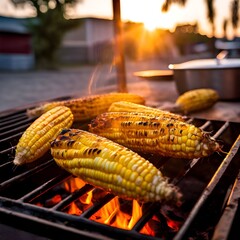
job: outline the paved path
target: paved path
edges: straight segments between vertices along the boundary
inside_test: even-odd
[[[11,109],[31,105],[37,102],[65,96],[81,96],[91,94],[104,92],[117,91],[117,82],[114,68],[108,65],[86,66],[65,68],[55,71],[39,71],[17,72],[0,72],[0,112]],[[167,69],[168,63],[160,61],[150,61],[146,62],[126,62],[128,92],[140,94],[147,99],[147,103],[160,106],[175,102],[178,95],[174,81],[169,80],[161,81],[152,81],[140,79],[132,75],[136,71],[155,69]],[[240,101],[228,102],[219,101],[213,108],[192,114],[191,117],[196,117],[229,121],[235,121],[240,122]]]
[[[114,67],[109,64],[104,65],[88,66],[65,68],[54,71],[36,71],[14,72],[0,72],[0,112],[12,108],[25,105],[27,104],[63,96],[83,94],[87,95],[89,93],[98,91],[99,88],[112,85],[116,85],[116,76]],[[147,62],[140,62],[136,63],[132,62],[127,63],[127,76],[128,82],[137,81],[133,76],[133,71],[145,70],[150,68],[155,69],[167,68],[167,64],[155,61],[149,61]]]

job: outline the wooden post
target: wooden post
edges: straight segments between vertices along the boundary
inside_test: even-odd
[[[120,7],[120,0],[112,0],[113,10],[113,17],[115,38],[115,53],[114,53],[116,68],[117,73],[118,89],[119,92],[127,92],[126,79],[125,61],[124,54],[123,42],[122,31],[121,12]]]

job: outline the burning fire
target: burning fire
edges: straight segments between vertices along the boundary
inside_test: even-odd
[[[142,209],[138,202],[135,200],[133,200],[132,215],[127,214],[120,210],[120,206],[119,199],[118,197],[115,197],[91,217],[92,220],[109,225],[116,227],[118,227],[124,229],[128,229],[128,230],[132,229],[135,224],[140,218],[142,215]]]
[[[92,190],[84,194],[76,201],[72,202],[66,210],[67,213],[70,214],[75,215],[79,215],[87,209],[93,205],[92,200],[92,191],[94,190]],[[67,192],[73,193],[75,191],[82,188],[86,183],[80,179],[78,178],[70,178],[70,180],[65,182],[64,181],[64,186]]]
[[[138,221],[143,215],[143,210],[141,205],[135,200],[132,201],[132,205],[130,201],[124,201],[124,204],[120,204],[121,200],[116,196],[110,201],[101,208],[94,214],[89,218],[92,220],[104,224],[123,229],[131,230]],[[78,199],[73,202],[66,208],[63,211],[69,214],[76,215],[80,215],[94,204],[94,202],[99,201],[102,197],[106,195],[107,193],[98,189],[93,189],[80,196]],[[86,185],[86,183],[80,179],[72,177],[66,181],[62,185],[62,187],[66,193],[66,195],[80,189]],[[148,235],[155,236],[157,232],[155,228],[161,228],[161,223],[158,217],[154,215],[146,225],[141,229],[140,233]],[[34,203],[39,206],[52,207],[60,202],[65,198],[61,194],[57,193],[49,199],[46,199],[44,203],[40,202]],[[175,231],[177,231],[178,226],[174,222],[166,220],[168,227]]]
[[[120,208],[119,197],[115,197],[106,204],[98,211],[90,217],[91,220],[108,225],[122,229],[131,230],[139,219],[141,218],[142,214],[142,206],[135,200],[133,200],[132,205],[132,211],[131,215],[121,210]],[[65,184],[66,190],[72,192],[84,186],[85,184],[81,179],[75,178]],[[92,190],[81,197],[79,200],[82,204],[88,205],[86,209],[93,205],[93,190]],[[78,205],[74,202],[68,207],[68,214],[80,215],[83,211],[79,210],[79,203]],[[142,233],[150,235],[154,235],[154,233],[146,223],[146,227],[141,230],[141,234]]]

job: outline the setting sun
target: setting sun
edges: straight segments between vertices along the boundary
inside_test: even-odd
[[[152,31],[159,27],[156,21],[155,21],[151,19],[147,19],[147,20],[143,22],[144,26],[147,30]]]
[[[150,31],[152,31],[156,29],[157,28],[172,28],[174,24],[173,20],[174,18],[172,12],[163,13],[161,10],[163,2],[163,0],[153,0],[149,1],[133,0],[131,1],[123,1],[121,2],[122,14],[122,19],[134,21],[143,23],[146,29]]]

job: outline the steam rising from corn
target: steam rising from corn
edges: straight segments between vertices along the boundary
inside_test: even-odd
[[[191,124],[176,120],[143,113],[117,112],[109,112],[98,115],[94,120],[93,119],[89,127],[90,132],[103,136],[127,147],[135,151],[142,152],[159,154],[163,156],[192,159],[192,158],[205,157],[220,149],[219,144],[205,132]]]
[[[74,129],[66,129],[51,143],[51,153],[58,165],[76,176],[93,185],[104,189],[123,198],[130,199],[135,199],[146,202],[161,201],[165,201],[170,203],[179,204],[181,196],[179,192],[173,185],[169,184],[167,180],[155,166],[134,152],[118,144],[107,139],[85,131]]]

